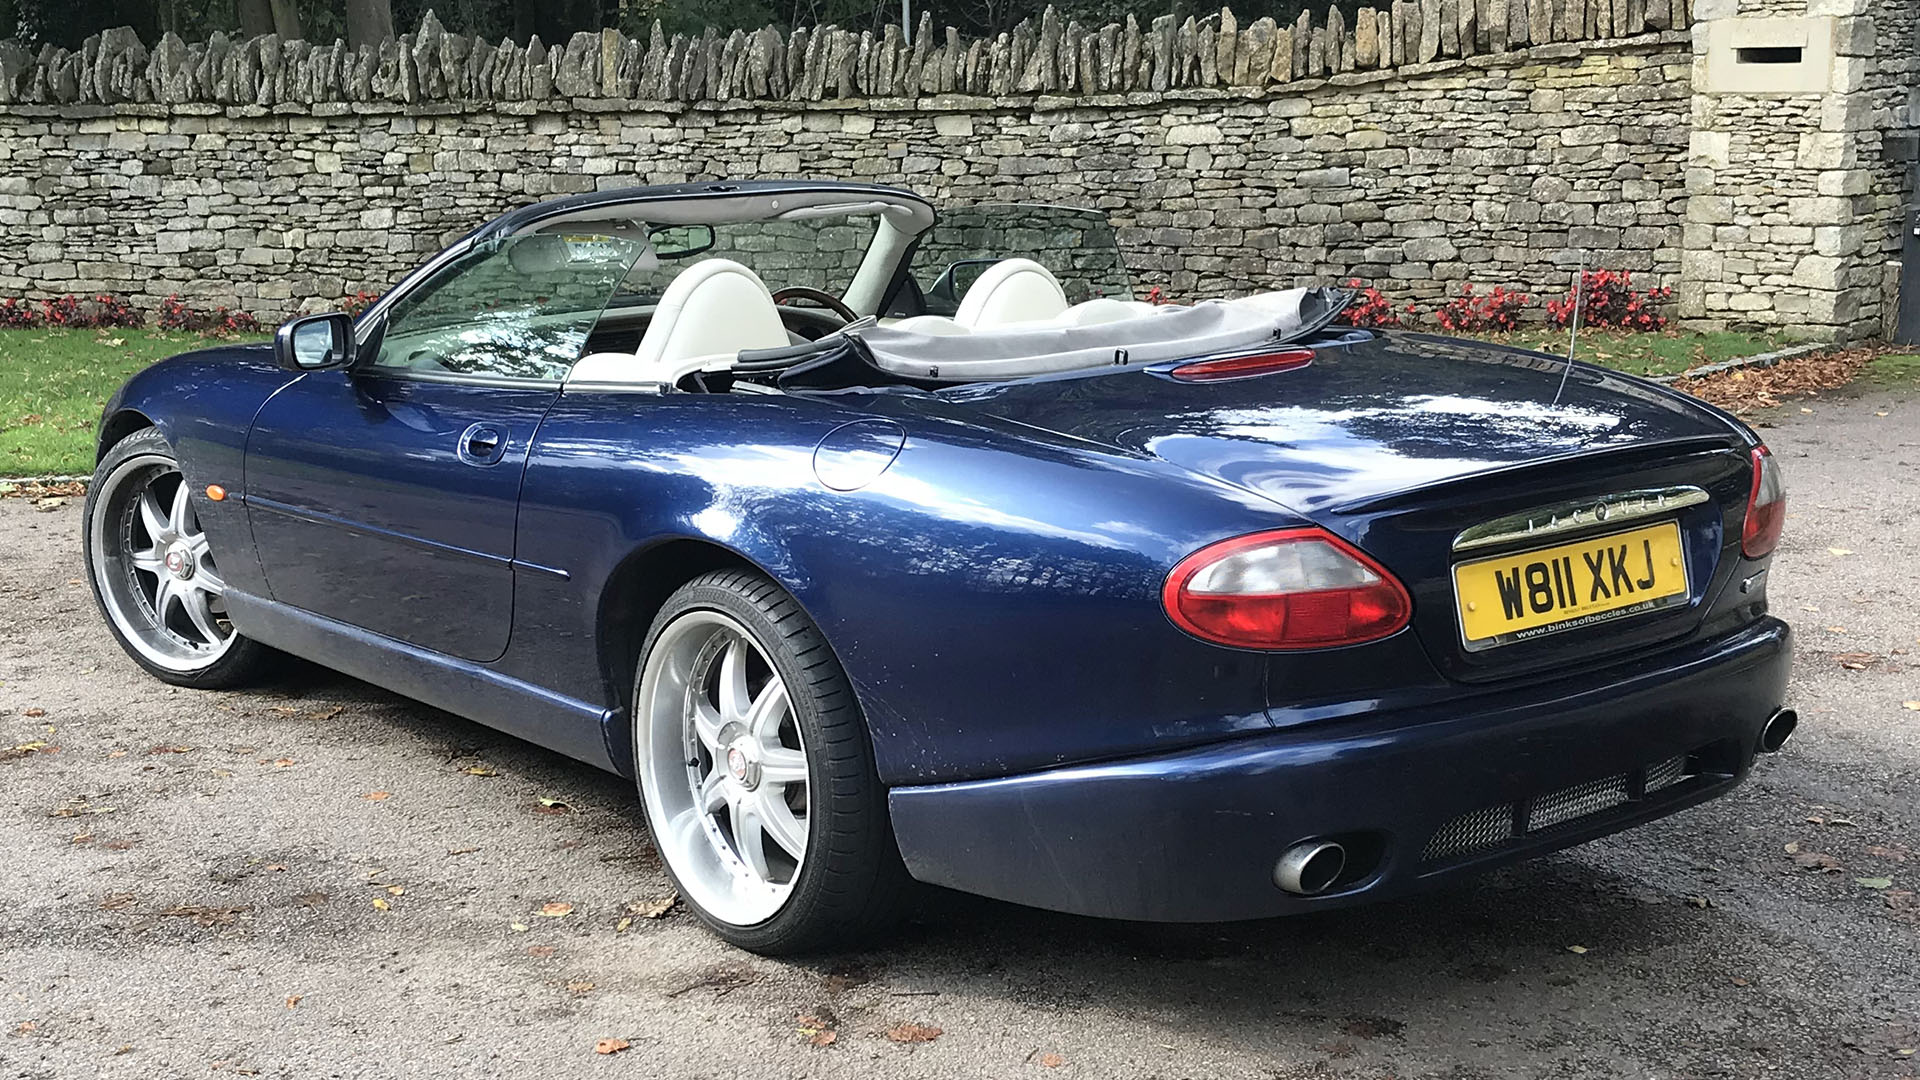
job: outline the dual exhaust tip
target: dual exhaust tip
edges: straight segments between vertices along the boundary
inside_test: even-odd
[[[1340,880],[1346,869],[1348,858],[1345,847],[1339,842],[1328,840],[1309,840],[1300,842],[1287,850],[1276,865],[1274,876],[1275,883],[1284,891],[1297,895],[1310,896],[1325,892]]]
[[[1341,881],[1347,870],[1349,858],[1346,846],[1335,840],[1305,840],[1287,849],[1275,866],[1274,881],[1282,890],[1295,895],[1312,896],[1324,893]],[[1780,708],[1763,725],[1759,743],[1761,752],[1772,753],[1780,751],[1796,731],[1798,724],[1797,712],[1790,708]]]
[[[1776,711],[1763,726],[1759,742],[1759,750],[1766,753],[1775,753],[1782,749],[1797,729],[1798,721],[1797,712],[1790,708],[1783,708]]]

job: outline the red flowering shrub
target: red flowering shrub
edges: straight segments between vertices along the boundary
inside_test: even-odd
[[[1659,330],[1667,325],[1668,319],[1659,309],[1671,297],[1672,289],[1663,287],[1640,291],[1633,288],[1631,271],[1600,270],[1584,272],[1580,291],[1584,296],[1581,320],[1583,326],[1645,331]],[[1545,302],[1549,319],[1557,328],[1571,325],[1576,308],[1576,294],[1571,289],[1564,298]]]
[[[1490,293],[1478,294],[1471,283],[1462,284],[1460,295],[1434,310],[1434,317],[1441,327],[1450,332],[1511,331],[1518,327],[1522,312],[1532,299],[1528,294],[1511,291],[1497,285]]]
[[[368,308],[379,298],[379,294],[369,291],[361,290],[342,300],[339,310],[356,317]]]
[[[43,323],[49,326],[60,327],[79,325],[78,309],[79,305],[79,298],[70,295],[41,301],[41,318]]]
[[[242,333],[258,333],[261,329],[261,325],[256,317],[242,310],[231,310],[222,306],[216,308],[211,316],[212,324],[206,332],[215,335],[223,336]]]
[[[0,328],[30,328],[40,325],[42,318],[31,302],[9,297],[0,303]]]
[[[261,328],[259,321],[249,313],[220,306],[208,311],[197,310],[179,299],[178,295],[169,295],[160,305],[157,322],[162,330],[189,330],[217,336],[259,332]]]
[[[1345,286],[1358,292],[1358,297],[1342,312],[1337,321],[1342,324],[1362,328],[1385,328],[1402,326],[1402,322],[1392,305],[1377,288],[1366,286],[1358,279],[1350,279]],[[1408,305],[1407,311],[1411,314],[1416,310],[1414,305]]]

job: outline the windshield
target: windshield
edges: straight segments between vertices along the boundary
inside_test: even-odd
[[[797,285],[822,290],[836,297],[845,296],[873,240],[879,220],[878,211],[860,213],[841,213],[784,220],[764,220],[690,226],[657,226],[649,230],[649,250],[636,261],[619,290],[617,304],[656,304],[669,283],[680,273],[701,260],[723,257],[750,267],[772,292]]]
[[[910,266],[913,280],[923,294],[923,313],[952,316],[958,309],[959,299],[986,268],[1003,259],[1021,256],[1039,262],[1057,277],[1071,304],[1099,297],[1133,299],[1131,284],[1113,227],[1103,211],[1070,207],[1018,204],[993,204],[942,209],[934,227],[921,239]],[[918,314],[922,311],[901,311],[897,314]]]

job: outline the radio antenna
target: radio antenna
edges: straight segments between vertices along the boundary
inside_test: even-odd
[[[1574,365],[1584,306],[1584,280],[1586,261],[1586,253],[1582,252],[1573,280],[1574,308],[1571,323],[1567,361],[1553,404],[1558,405]]]

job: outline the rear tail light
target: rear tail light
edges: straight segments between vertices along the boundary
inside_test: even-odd
[[[1298,528],[1252,534],[1214,543],[1183,559],[1167,577],[1161,600],[1171,620],[1185,631],[1207,641],[1241,648],[1271,650],[1321,648],[1357,644],[1386,637],[1408,625],[1412,604],[1406,589],[1378,563],[1337,537],[1319,528]]]
[[[1168,373],[1174,380],[1184,382],[1210,382],[1246,378],[1305,367],[1314,359],[1313,349],[1296,348],[1238,356],[1190,361],[1172,368]]]
[[[1753,472],[1742,533],[1742,552],[1746,557],[1756,559],[1771,554],[1781,537],[1786,509],[1786,491],[1780,467],[1763,444],[1754,448],[1751,453]]]

